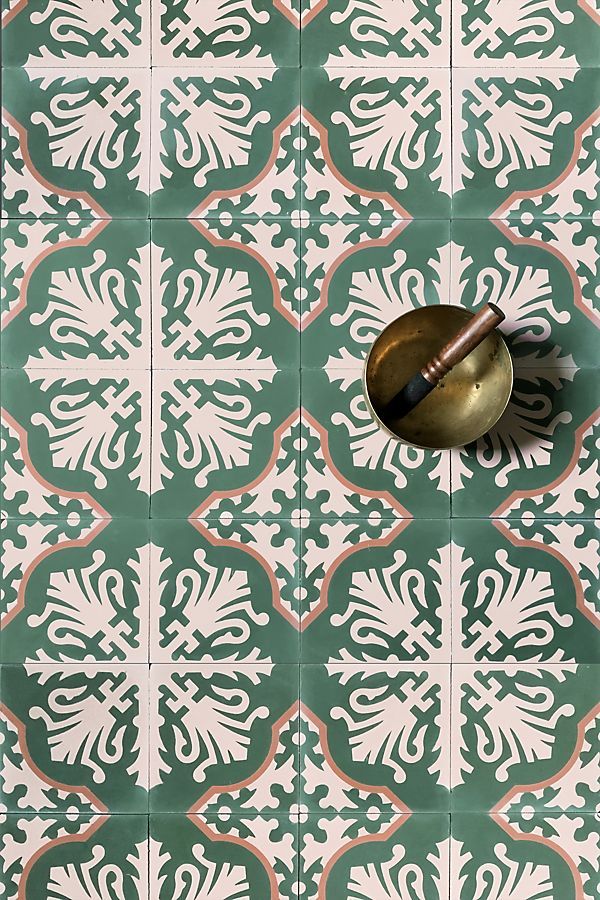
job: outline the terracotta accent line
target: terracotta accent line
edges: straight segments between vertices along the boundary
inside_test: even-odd
[[[489,219],[501,218],[516,201],[538,197],[554,189],[564,181],[575,167],[579,158],[582,146],[583,134],[600,117],[600,110],[596,109],[576,130],[574,134],[574,148],[571,157],[564,170],[558,176],[545,186],[529,190],[515,191],[490,215]]]
[[[8,312],[1,324],[2,330],[26,307],[29,284],[34,272],[43,260],[56,252],[67,248],[88,246],[101,233],[111,220],[107,219],[101,220],[90,220],[92,227],[83,236],[62,241],[55,245],[51,245],[37,255],[31,263],[22,278],[18,301]]]
[[[284,0],[273,0],[273,6],[292,23],[299,30],[307,25],[326,7],[328,0],[319,0],[312,9],[308,11],[306,15],[299,14],[297,15],[285,4]]]
[[[2,23],[1,27],[3,28],[17,15],[28,5],[28,0],[18,0],[18,2],[4,15],[2,19]]]
[[[104,209],[90,196],[88,192],[75,191],[58,187],[43,177],[32,161],[28,147],[28,134],[26,130],[7,110],[3,108],[2,113],[3,118],[17,131],[19,138],[19,145],[24,161],[34,180],[52,192],[61,196],[82,200],[89,205],[92,210],[96,213],[97,218],[111,219]]]
[[[600,629],[600,617],[586,606],[580,577],[574,566],[559,550],[540,541],[523,539],[511,531],[506,520],[494,520],[493,524],[510,542],[513,546],[518,547],[530,548],[548,553],[554,557],[568,573],[573,583],[576,596],[576,606],[579,610],[595,627]],[[574,522],[578,520],[570,520]]]
[[[96,813],[108,813],[108,809],[90,789],[84,786],[69,785],[51,778],[39,768],[32,758],[28,746],[26,730],[26,726],[5,703],[0,703],[0,711],[13,725],[17,731],[20,750],[28,766],[40,780],[60,791],[82,795],[96,808]]]
[[[577,0],[578,4],[583,10],[583,11],[593,19],[593,21],[600,25],[600,15],[593,9],[589,5],[588,0]]]
[[[570,461],[566,468],[551,482],[534,489],[524,490],[516,490],[491,513],[489,519],[501,518],[511,506],[520,500],[537,496],[552,490],[568,478],[569,474],[575,469],[580,457],[585,433],[596,421],[600,412],[599,408],[575,430],[575,440],[573,453]]]

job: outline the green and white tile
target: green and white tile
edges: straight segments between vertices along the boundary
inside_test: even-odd
[[[365,3],[360,0],[300,0],[302,28],[302,60],[304,66],[356,66],[391,69],[409,66],[449,67],[450,63],[450,24],[452,0],[441,0],[435,4],[411,0],[395,0],[391,3],[381,0]]]
[[[161,369],[249,369],[298,368],[300,342],[298,330],[301,310],[299,229],[291,220],[218,220],[159,220],[152,223],[153,255],[153,365]]]
[[[157,370],[153,373],[152,488],[152,517],[219,518],[224,514],[241,519],[294,517],[299,509],[299,372],[271,370],[224,372],[219,371],[196,373]]]
[[[366,217],[375,212],[396,219],[421,218],[448,218],[450,213],[451,175],[450,166],[450,81],[448,69],[370,69],[359,68],[303,69],[301,102],[312,133],[303,143],[303,212],[312,219],[340,217],[340,183],[351,193],[347,199],[356,207],[355,218]],[[361,209],[366,197],[371,202],[367,214]]]
[[[63,372],[53,369],[4,370],[2,377],[3,412],[2,475],[2,512],[9,518],[48,517],[65,520],[73,514],[100,518],[115,517],[141,518],[149,514],[150,466],[150,402],[151,372],[119,370],[108,373],[90,368]]]
[[[330,813],[304,814],[300,816],[300,848],[299,895],[310,900],[337,900],[341,898],[393,898],[449,900],[449,850],[450,816],[440,814],[395,815],[372,812],[360,815]]]
[[[592,814],[539,816],[535,814],[512,817],[476,814],[453,814],[451,845],[451,900],[471,900],[475,895],[487,900],[500,896],[536,898],[559,898],[566,900],[592,900],[597,895],[598,875],[598,852],[600,836],[597,816]]]
[[[308,812],[390,814],[414,812],[448,812],[450,805],[450,665],[392,664],[382,663],[361,665],[337,662],[324,665],[304,665],[301,672],[301,807]]]
[[[302,528],[302,660],[309,663],[330,662],[392,663],[413,661],[421,663],[450,662],[450,520],[405,520],[380,523],[367,519],[321,520],[311,519]]]
[[[597,704],[598,666],[553,663],[537,665],[457,665],[453,666],[452,705],[451,776],[453,809],[462,812],[482,811],[509,814],[594,812],[597,804],[596,787],[599,773],[598,732],[600,711]]]
[[[507,520],[457,519],[452,522],[452,568],[453,662],[551,663],[568,662],[600,663],[600,607],[597,602],[600,583],[600,528],[594,522],[569,519],[547,520],[530,518],[523,520]]]
[[[150,226],[147,220],[110,221],[12,220],[3,221],[0,238],[3,289],[2,296],[2,365],[7,367],[50,368],[67,371],[83,367],[150,369]]]
[[[105,900],[147,900],[149,887],[148,874],[148,817],[141,815],[79,815],[71,812],[67,815],[53,812],[40,814],[3,814],[0,818],[0,875],[3,881],[3,897],[7,900],[35,900],[42,897],[61,899],[101,897]]]
[[[208,815],[287,814],[297,811],[299,770],[298,757],[298,666],[248,663],[208,664],[186,663],[182,665],[153,664],[151,668],[150,753],[150,807],[152,812],[199,813]]]
[[[233,900],[244,897],[248,900],[263,900],[268,897],[284,900],[298,900],[297,886],[298,814],[293,814],[259,816],[251,814],[210,816],[206,815],[170,815],[152,814],[150,818],[151,850],[150,875],[150,896],[159,900],[171,900],[185,883],[198,895]]]
[[[3,72],[3,179],[2,216],[12,218],[54,218],[74,220],[78,218],[145,218],[148,214],[150,162],[150,69],[126,69],[62,68],[24,69],[6,68]]]
[[[594,0],[568,0],[534,3],[523,0],[453,0],[453,65],[458,66],[505,66],[513,68],[528,67],[574,67],[597,66],[600,58],[600,36],[598,7]]]
[[[304,370],[302,378],[303,428],[301,460],[302,464],[302,513],[305,518],[368,519],[377,533],[381,534],[384,519],[415,517],[420,518],[443,518],[449,516],[449,492],[450,458],[447,451],[426,451],[404,445],[387,436],[375,423],[367,407],[362,384],[362,373],[359,368],[341,369],[328,367],[324,370]]]
[[[160,66],[195,66],[203,68],[219,65],[229,65],[232,70],[258,66],[298,66],[300,47],[300,17],[303,0],[233,0],[166,0],[150,0],[152,7],[153,29],[153,64]]]
[[[3,726],[6,731],[1,799],[6,812],[18,812],[22,810],[73,813],[142,813],[148,811],[148,729],[149,723],[148,666],[132,664],[102,664],[60,665],[32,662],[25,665],[5,665],[0,669],[3,706]]]
[[[600,69],[534,68],[527,69],[455,69],[453,73],[453,216],[470,218],[517,218],[533,216],[539,218],[592,217],[597,210],[598,184],[597,156],[598,108],[600,101]]]
[[[151,181],[151,213],[153,217],[230,218],[273,218],[289,216],[300,209],[298,182],[300,159],[299,124],[300,82],[298,69],[251,68],[236,70],[216,67],[208,70],[164,68],[154,69],[152,80],[153,106]]]
[[[520,367],[516,372],[512,397],[505,413],[496,426],[478,441],[452,452],[452,510],[455,517],[479,517],[486,516],[526,518],[529,513],[548,518],[560,517],[593,518],[600,485],[596,454],[597,428],[597,408],[600,397],[600,383],[598,370],[551,368]]]
[[[2,629],[0,633],[0,660],[5,663],[145,662],[148,658],[148,631],[150,608],[150,521],[98,520],[77,520],[70,521],[42,520],[3,520],[0,526],[1,572],[3,591]]]
[[[233,520],[224,515],[220,520],[152,520],[150,628],[151,632],[150,658],[152,662],[178,663],[195,662],[256,663],[260,662],[293,663],[298,662],[300,609],[299,582],[299,531],[291,520]]]

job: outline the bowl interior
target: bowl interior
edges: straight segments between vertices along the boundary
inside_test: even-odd
[[[471,313],[458,306],[440,305],[413,310],[397,319],[384,329],[374,343],[367,359],[365,374],[366,393],[373,409],[382,424],[404,442],[428,449],[445,449],[466,444],[486,433],[497,421],[505,409],[511,394],[513,378],[511,358],[503,339],[496,330],[490,335],[443,379],[437,387],[409,414],[400,419],[386,420],[380,413],[386,404],[429,359],[472,317]]]

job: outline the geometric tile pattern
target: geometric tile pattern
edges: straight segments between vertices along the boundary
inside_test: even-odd
[[[142,0],[5,0],[2,6],[2,184],[0,230],[0,544],[0,870],[7,900],[359,900],[591,900],[598,896],[600,728],[599,355],[600,17],[594,0]],[[362,364],[375,335],[399,314],[425,305],[455,303],[473,310],[488,300],[500,304],[516,374],[509,410],[490,434],[456,451],[428,452],[398,444],[373,425],[362,393]]]

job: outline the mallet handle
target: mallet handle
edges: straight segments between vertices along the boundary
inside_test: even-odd
[[[443,377],[479,345],[505,318],[504,313],[494,304],[488,303],[463,326],[460,330],[421,370],[421,374],[432,386],[436,386]]]

